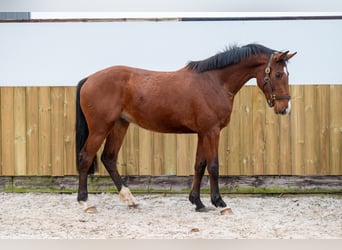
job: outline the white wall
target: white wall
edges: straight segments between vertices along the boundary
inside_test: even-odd
[[[158,11],[156,12],[165,11],[169,12],[172,11],[204,11],[208,12],[213,11],[228,11],[232,12],[241,11],[312,11],[342,11],[342,5],[340,0],[288,0],[284,1],[264,0],[178,0],[95,0],[57,0],[0,0],[0,8],[4,11],[85,11],[111,11],[120,12],[135,11],[139,12]]]
[[[0,85],[35,85],[75,85],[80,79],[93,72],[108,66],[120,64],[156,70],[175,70],[182,67],[190,60],[204,59],[218,52],[231,43],[241,45],[254,42],[260,43],[277,50],[289,50],[298,52],[289,65],[291,84],[342,84],[342,48],[342,20],[293,20],[291,21],[256,21],[182,22],[99,22],[73,23],[0,23]]]

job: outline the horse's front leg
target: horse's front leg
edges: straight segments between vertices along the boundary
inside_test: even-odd
[[[204,156],[203,147],[203,140],[199,135],[198,137],[198,141],[196,157],[195,164],[195,173],[193,179],[192,187],[191,191],[189,195],[189,199],[191,203],[196,205],[196,211],[201,212],[202,212],[206,211],[205,207],[200,199],[200,187],[203,175],[204,175],[205,170],[207,163]]]
[[[219,191],[218,179],[219,177],[219,168],[218,155],[216,155],[208,165],[208,171],[210,178],[211,201],[215,207],[225,207],[227,206],[225,202],[223,201]]]
[[[225,207],[227,206],[225,202],[223,201],[219,191],[218,179],[219,177],[219,169],[218,152],[219,136],[220,130],[218,129],[214,129],[210,131],[204,136],[204,138],[203,143],[205,156],[207,160],[207,167],[209,175],[210,180],[211,200],[212,204],[216,207]]]

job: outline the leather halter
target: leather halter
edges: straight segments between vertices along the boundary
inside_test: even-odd
[[[270,78],[271,67],[271,63],[274,55],[273,53],[270,57],[268,64],[265,70],[265,74],[263,86],[263,91],[265,94],[265,87],[268,86],[268,91],[271,98],[269,100],[266,96],[267,100],[267,102],[270,108],[274,106],[274,101],[277,100],[285,99],[290,100],[291,98],[291,96],[287,95],[279,95],[279,96],[274,94]],[[287,74],[289,74],[287,70],[287,68],[285,65]]]

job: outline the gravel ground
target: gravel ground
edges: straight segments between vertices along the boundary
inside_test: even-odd
[[[199,238],[210,239],[328,239],[342,239],[342,196],[332,195],[311,195],[274,197],[268,196],[224,196],[223,198],[233,211],[232,215],[221,215],[220,210],[210,205],[210,196],[202,195],[202,200],[209,208],[209,212],[199,213],[194,211],[194,207],[188,202],[186,194],[178,195],[149,194],[135,195],[139,204],[138,208],[129,208],[124,204],[120,202],[117,194],[90,194],[90,200],[96,204],[98,212],[94,214],[84,213],[81,206],[76,202],[76,194],[52,194],[30,193],[19,194],[9,193],[0,193],[0,239],[119,239],[195,239]]]

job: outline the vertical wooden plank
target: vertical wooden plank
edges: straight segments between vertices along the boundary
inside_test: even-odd
[[[253,161],[254,175],[264,175],[264,166],[265,144],[265,129],[264,131],[265,123],[265,113],[266,101],[264,96],[262,92],[255,86],[252,93],[253,105],[252,111],[253,113],[253,117],[251,126],[253,127],[253,139],[252,143]]]
[[[316,92],[316,85],[308,85],[304,86],[305,108],[304,112],[305,117],[304,122],[305,122],[304,129],[304,142],[305,140],[304,149],[304,154],[305,174],[313,175],[319,173],[319,145],[318,136],[319,132],[317,124],[318,117],[317,116],[317,112],[318,108]]]
[[[64,87],[51,87],[51,133],[52,153],[51,151],[52,163],[52,167],[51,172],[53,176],[64,176],[64,165],[63,167],[64,159],[64,133],[63,135],[64,129]]]
[[[274,113],[274,109],[272,108],[267,107],[266,109],[265,118],[265,129],[266,133],[265,138],[265,170],[264,174],[269,175],[273,175],[278,173],[279,169],[279,117]]]
[[[304,123],[305,122],[304,117],[304,99],[303,86],[299,85],[293,88],[292,93],[293,98],[292,99],[292,108],[290,116],[291,116],[291,130],[292,134],[291,138],[292,156],[292,174],[297,175],[302,175],[305,173],[304,164]]]
[[[123,176],[127,176],[127,162],[126,153],[125,155],[123,151],[126,149],[124,149],[125,145],[124,141],[123,141],[119,150],[119,152],[117,158],[117,167],[119,174]],[[105,175],[108,176],[109,176],[109,174],[107,170],[105,170]],[[125,135],[124,139],[125,141],[125,137],[128,135]]]
[[[97,152],[97,160],[98,168],[97,172],[94,173],[94,175],[99,176],[109,176],[109,175],[106,169],[105,168],[105,167],[101,160],[101,156],[105,145],[106,140],[104,140],[104,141],[101,145],[98,151]],[[118,169],[118,171],[122,170],[120,169],[122,168]]]
[[[14,146],[15,168],[15,175],[26,175],[26,104],[26,95],[24,87],[14,87],[14,103],[13,107],[14,117],[14,128],[15,132]]]
[[[63,169],[65,175],[77,175],[76,161],[75,138],[75,109],[76,91],[76,87],[64,87],[64,93],[65,97],[64,98],[64,133],[63,131],[64,137],[64,171]]]
[[[330,170],[329,174],[334,175],[341,175],[342,171],[342,110],[341,106],[342,90],[342,85],[330,85],[330,143],[331,147],[330,150],[331,154],[330,159]]]
[[[254,171],[252,166],[253,158],[252,154],[253,138],[253,126],[252,128],[253,120],[253,113],[252,86],[246,86],[240,90],[241,94],[240,96],[241,102],[239,118],[240,122],[239,130],[240,138],[240,173],[243,175],[252,175]]]
[[[196,155],[197,149],[197,135],[193,134],[188,134],[190,135],[185,135],[189,137],[188,152],[188,169],[189,175],[194,175],[194,167]]]
[[[227,156],[228,150],[228,130],[227,128],[223,128],[221,131],[220,135],[219,148],[218,147],[219,153],[219,172],[221,176],[225,176],[228,175],[228,160]]]
[[[123,142],[119,151],[117,162],[117,167],[120,174],[120,175],[125,176],[127,175],[127,161],[126,156],[123,152],[124,148],[124,144]],[[107,174],[109,177],[108,171]]]
[[[290,175],[292,170],[291,163],[291,140],[290,119],[290,115],[285,115],[287,116],[283,116],[279,117],[279,161],[278,174],[281,175]]]
[[[52,148],[51,139],[51,130],[52,126],[51,122],[51,118],[50,87],[40,87],[39,90],[39,174],[43,176],[50,176],[52,172],[51,169],[51,146]]]
[[[292,170],[291,163],[291,133],[290,118],[290,114],[287,115],[279,117],[279,161],[278,174],[283,175],[290,175]],[[290,93],[292,93],[292,90],[293,86],[290,86]],[[292,100],[290,100],[290,101],[292,105]]]
[[[165,174],[170,175],[176,175],[177,173],[177,144],[176,135],[174,134],[165,134],[164,137],[164,156]]]
[[[151,152],[152,150],[152,132],[149,131],[144,129],[140,129],[139,132],[139,175],[151,175],[152,173],[152,161],[153,163],[152,156]]]
[[[240,92],[238,92],[234,99],[234,103],[230,122],[228,126],[228,152],[227,156],[228,162],[228,174],[231,175],[241,175],[240,168],[240,134],[238,133],[240,124],[239,116],[239,112],[241,109],[241,103]]]
[[[124,142],[124,147],[123,152],[126,156],[126,161],[127,167],[126,165],[127,170],[126,171],[127,175],[138,175],[139,173],[139,129],[136,125],[132,124],[131,124],[127,132]]]
[[[180,134],[177,134],[177,142],[176,140],[177,146],[177,176],[188,176],[189,174],[188,158],[187,154],[188,148],[188,137],[184,135]]]
[[[163,155],[164,149],[163,136],[161,133],[157,133],[156,132],[152,133],[152,142],[153,146],[152,151],[153,162],[152,167],[152,174],[156,176],[161,175],[165,175],[164,166],[164,162]]]
[[[38,154],[39,150],[38,145],[38,125],[39,121],[38,104],[38,87],[26,87],[26,110],[27,114],[26,118],[27,128],[26,127],[27,133],[27,174],[32,175],[39,175],[38,167],[39,163],[38,162]]]
[[[2,151],[1,156],[2,154],[2,175],[6,176],[11,176],[15,175],[15,171],[14,165],[15,167],[14,156],[14,117],[13,113],[14,95],[14,88],[10,87],[1,87],[1,119]]]
[[[321,85],[317,87],[317,92],[318,112],[319,118],[317,122],[319,126],[319,134],[320,156],[320,166],[318,174],[329,174],[330,165],[329,167],[330,154],[329,149],[330,151],[329,130],[330,112],[329,105],[330,107],[329,97],[330,99],[329,90],[329,85]]]
[[[120,149],[119,152],[118,158],[120,159],[120,163],[122,166],[122,171],[119,173],[123,176],[127,176],[128,174],[128,157],[127,150],[128,152],[127,146],[127,142],[129,131],[129,127],[128,129]]]

